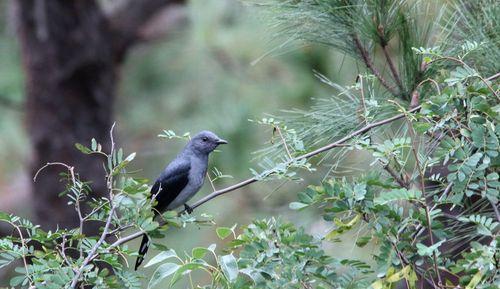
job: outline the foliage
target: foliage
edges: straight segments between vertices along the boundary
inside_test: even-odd
[[[272,217],[254,221],[245,226],[218,227],[213,230],[225,245],[213,244],[192,248],[190,252],[177,253],[176,249],[152,242],[159,252],[144,266],[156,268],[146,287],[155,288],[168,279],[171,287],[185,278],[194,289],[193,274],[207,275],[197,288],[432,288],[471,288],[491,289],[500,287],[498,264],[500,233],[499,193],[500,138],[498,80],[485,73],[498,71],[498,64],[487,64],[478,52],[497,43],[496,33],[490,33],[478,40],[463,41],[459,48],[442,45],[426,45],[434,23],[421,26],[415,11],[426,11],[419,1],[298,1],[276,1],[277,19],[300,38],[326,44],[349,53],[363,62],[371,74],[360,73],[358,82],[348,87],[340,86],[319,75],[320,80],[335,88],[337,93],[330,98],[321,100],[308,111],[295,111],[280,117],[266,118],[256,122],[272,129],[272,145],[263,151],[263,172],[254,171],[254,177],[244,185],[272,178],[299,180],[298,169],[319,173],[308,158],[320,154],[313,149],[322,146],[330,151],[330,159],[346,158],[363,152],[371,158],[361,173],[340,177],[334,171],[341,167],[340,162],[329,164],[324,180],[300,192],[289,208],[302,215],[307,211],[319,214],[328,228],[326,234],[310,235],[305,229]],[[204,213],[198,217],[172,212],[164,212],[159,219],[153,219],[146,180],[132,177],[125,170],[136,154],[124,155],[123,150],[112,147],[108,153],[96,140],[92,140],[89,148],[77,143],[76,148],[86,154],[104,157],[109,196],[101,199],[91,199],[88,184],[67,164],[51,163],[66,167],[67,190],[63,193],[82,221],[79,228],[46,232],[25,219],[2,213],[0,219],[14,228],[14,234],[0,240],[0,268],[16,263],[15,275],[10,281],[12,286],[44,288],[74,288],[81,285],[90,285],[96,288],[140,288],[144,277],[129,269],[125,258],[137,255],[125,243],[145,233],[154,238],[163,238],[171,226],[182,228],[188,225],[214,225],[212,218]],[[391,85],[381,92],[376,84],[387,85],[386,76],[375,70],[366,48],[378,45],[384,49],[389,41],[399,41],[404,67],[390,72],[391,82],[398,86],[398,80],[405,79],[397,93],[391,93]],[[378,247],[370,260],[336,259],[324,244],[345,242],[346,238],[359,249],[370,244]],[[84,236],[84,228],[90,220],[103,223],[100,236]],[[469,13],[492,12],[485,1],[484,7],[467,6]],[[160,137],[189,139],[189,134],[180,136],[167,129]],[[446,11],[455,16],[466,2],[458,2]],[[82,201],[90,205],[90,213],[79,209]],[[471,25],[465,14],[457,19]],[[386,119],[385,125],[373,126],[375,122]],[[340,140],[342,147],[328,145]],[[383,56],[389,67],[392,58]],[[225,176],[217,170],[214,174],[218,178]],[[361,127],[370,128],[354,135]],[[446,21],[442,31],[450,29]],[[485,21],[474,25],[490,25]]]

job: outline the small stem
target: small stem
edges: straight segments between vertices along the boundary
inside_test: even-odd
[[[415,158],[415,162],[420,175],[420,183],[423,199],[424,197],[424,205],[426,220],[428,227],[429,240],[432,247],[435,243],[432,231],[432,224],[429,207],[427,203],[427,199],[425,187],[425,171],[424,173],[425,168],[422,167],[419,160],[417,148],[415,147],[416,137],[411,121],[407,117],[408,127],[409,127],[408,131],[412,140],[412,144],[411,148]],[[433,261],[434,269],[436,273],[438,281],[438,287],[441,287],[443,283],[442,282],[439,269],[438,267],[437,256],[435,251],[433,251]]]
[[[116,206],[113,204],[112,206],[108,217],[102,234],[101,235],[99,240],[94,245],[91,249],[89,253],[82,263],[82,264],[76,272],[74,277],[71,283],[70,288],[75,288],[80,277],[83,272],[84,267],[88,265],[97,255],[96,253],[97,249],[101,246],[105,239],[108,234],[109,229]],[[112,203],[112,200],[109,201]]]
[[[280,130],[279,126],[274,126],[274,128],[278,133],[282,141],[287,154],[289,158],[289,159],[293,159],[293,158],[289,150],[286,142],[284,137],[283,136],[281,132],[281,128]]]
[[[381,46],[385,57],[390,69],[391,73],[393,76],[396,83],[402,92],[404,91],[404,86],[403,88],[402,82],[399,76],[399,74],[389,53],[387,44],[385,44]]]
[[[426,82],[432,82],[434,84],[439,95],[441,94],[441,91],[439,85],[435,80],[431,78],[428,78],[424,80],[417,84],[416,88],[414,89],[416,90],[422,85]]]
[[[21,245],[23,249],[22,257],[24,266],[26,271],[26,276],[29,281],[30,286],[33,286],[33,281],[31,278],[29,274],[28,265],[26,258],[26,256],[24,251],[26,248],[26,252],[28,252],[28,248],[27,248],[25,240],[21,231],[19,227],[13,223],[10,223],[17,231],[21,240]]]
[[[489,200],[489,201],[493,208],[497,221],[500,222],[500,213],[497,206],[499,204],[495,204],[492,200]]]
[[[216,191],[216,189],[213,181],[210,176],[208,170],[206,174],[206,175],[210,183],[213,190],[214,191]]]
[[[356,47],[358,50],[364,62],[367,67],[377,78],[381,83],[392,95],[397,96],[400,94],[391,86],[389,84],[374,65],[371,59],[367,50],[365,49],[358,36],[354,34],[353,37],[352,35]]]
[[[497,73],[487,78],[485,79],[489,81],[490,81],[494,80],[499,77],[500,77],[500,72],[498,73]]]
[[[365,98],[364,89],[363,76],[361,75],[359,75],[360,83],[361,102],[362,103],[363,111],[362,117],[364,125],[365,124],[369,123],[368,122],[366,117],[367,113],[366,101]]]
[[[391,168],[389,164],[388,164],[384,166],[384,168],[395,180],[399,185],[407,189],[409,188],[409,184],[404,181],[402,177]]]

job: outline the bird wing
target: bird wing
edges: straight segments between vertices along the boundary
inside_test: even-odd
[[[181,191],[185,188],[189,181],[189,173],[191,166],[189,161],[174,161],[169,165],[156,181],[151,190],[151,194],[153,197],[156,193],[156,199],[157,203],[154,208],[159,212],[163,212],[172,201],[179,195]]]
[[[154,207],[156,214],[163,212],[168,205],[176,198],[189,182],[189,173],[191,166],[189,161],[184,161],[174,160],[164,171],[155,182],[151,190],[151,195],[152,197],[156,195],[156,199],[157,203]],[[140,266],[144,259],[144,257],[148,250],[149,246],[149,240],[148,235],[144,234],[139,250],[135,266],[135,271]]]

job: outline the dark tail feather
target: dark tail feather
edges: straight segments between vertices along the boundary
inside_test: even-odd
[[[147,235],[145,233],[143,236],[139,250],[139,255],[137,258],[135,266],[135,270],[139,269],[138,268],[144,260],[144,257],[148,250],[149,246],[149,239]]]

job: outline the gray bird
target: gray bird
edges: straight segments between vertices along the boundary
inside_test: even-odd
[[[172,210],[184,205],[187,212],[191,214],[192,210],[186,202],[192,198],[199,190],[203,185],[207,170],[208,164],[208,156],[213,151],[221,144],[227,144],[227,142],[210,131],[202,131],[192,138],[177,156],[164,170],[155,182],[151,190],[151,196],[155,197],[156,203],[154,207],[155,216],[167,210]],[[139,255],[136,261],[135,270],[140,266],[149,247],[149,240],[148,235],[144,234],[139,250]]]

